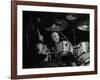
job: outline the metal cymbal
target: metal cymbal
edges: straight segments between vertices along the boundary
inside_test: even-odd
[[[80,30],[85,31],[89,31],[89,29],[88,25],[83,25],[78,27],[76,27]]]
[[[78,15],[74,14],[67,14],[66,17],[67,20],[73,21],[77,19],[78,17]]]
[[[62,19],[58,20],[57,18],[57,21],[56,19],[54,23],[51,27],[47,28],[46,27],[46,31],[63,31],[66,27],[67,29],[67,25],[68,25],[66,21],[64,20],[60,20]]]
[[[82,23],[78,24],[77,28],[80,30],[85,31],[89,31],[89,21],[83,21],[85,22],[80,22]]]

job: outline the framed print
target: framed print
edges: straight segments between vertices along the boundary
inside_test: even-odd
[[[12,11],[11,18],[11,46],[11,78],[13,79],[32,78],[53,77],[62,76],[83,75],[97,74],[97,6],[95,5],[90,5],[70,4],[52,3],[40,2],[20,1],[12,1],[11,7]]]

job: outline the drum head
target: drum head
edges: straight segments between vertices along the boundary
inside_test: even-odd
[[[70,63],[74,61],[74,58],[71,52],[60,52],[62,53],[58,53],[56,56],[56,60],[57,64],[59,64],[61,66],[70,66]]]

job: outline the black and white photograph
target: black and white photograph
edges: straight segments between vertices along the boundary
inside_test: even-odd
[[[97,14],[97,7],[92,5],[65,4],[55,3],[32,2],[25,2],[16,1],[12,2],[12,23],[11,32],[12,30],[11,39],[12,39],[11,44],[12,51],[11,54],[11,73],[12,79],[32,78],[47,77],[67,76],[76,75],[96,74],[97,72],[97,60],[96,62],[97,56]]]
[[[88,66],[90,63],[90,42],[89,38],[90,30],[89,28],[90,24],[89,25],[90,20],[90,16],[89,14],[75,13],[68,13],[48,12],[30,11],[24,11],[22,12],[23,18],[23,36],[22,40],[23,42],[23,57],[23,67],[24,69],[29,68],[37,68],[56,67],[65,67],[84,66]]]

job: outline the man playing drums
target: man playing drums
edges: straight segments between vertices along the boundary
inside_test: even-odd
[[[55,59],[58,64],[62,66],[76,66],[75,59],[73,55],[73,49],[71,43],[67,40],[68,41],[62,40],[61,39],[61,38],[57,32],[52,32],[51,37],[55,45],[56,46],[52,49],[54,49]]]

